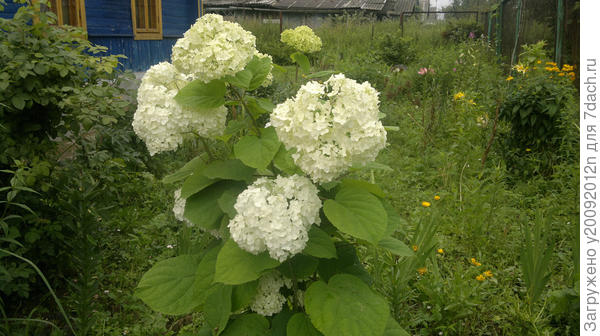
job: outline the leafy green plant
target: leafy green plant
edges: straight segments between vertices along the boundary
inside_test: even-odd
[[[546,232],[546,221],[544,217],[541,213],[536,213],[535,222],[531,229],[528,224],[523,226],[523,234],[524,240],[521,255],[521,265],[525,282],[527,286],[527,299],[530,305],[536,302],[540,297],[550,276],[550,262],[552,254],[552,246],[549,242],[544,232]]]
[[[408,64],[415,60],[416,54],[413,43],[413,39],[409,37],[403,37],[398,33],[393,34],[385,34],[378,43],[377,55],[387,64],[391,66],[393,65]]]
[[[0,249],[0,257],[6,258],[9,257],[15,258],[33,269],[37,275],[41,278],[50,294],[54,300],[71,331],[75,335],[77,335],[71,324],[71,322],[55,292],[48,280],[34,262],[10,250],[11,246],[24,246],[10,236],[9,225],[16,222],[23,220],[22,211],[26,212],[34,216],[38,215],[28,205],[14,201],[19,193],[25,192],[40,195],[36,191],[26,187],[19,186],[17,180],[12,178],[9,186],[4,186],[0,188],[0,192],[6,192],[6,199],[0,202],[3,206],[2,214],[0,217],[0,227],[4,236],[0,238],[1,242],[11,244],[7,246],[2,245]],[[38,319],[11,317],[6,316],[4,307],[4,303],[0,300],[0,311],[2,311],[5,331],[10,332],[9,323],[36,324],[49,325],[57,329],[59,329],[56,325],[50,322]],[[0,271],[10,276],[9,270],[0,265]],[[1,173],[8,173],[14,176],[15,172],[8,170],[2,170]]]
[[[562,83],[545,76],[533,76],[517,83],[518,87],[511,91],[501,108],[500,113],[501,118],[509,122],[511,127],[510,140],[513,148],[550,148],[558,142],[562,135],[559,123],[562,119],[562,115],[568,99],[572,94],[572,89]]]
[[[480,37],[483,33],[483,29],[481,25],[476,22],[465,20],[459,20],[450,23],[442,34],[445,39],[455,42],[460,42]]]

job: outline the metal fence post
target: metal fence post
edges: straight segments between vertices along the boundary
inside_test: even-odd
[[[562,65],[562,51],[563,37],[563,33],[564,25],[563,27],[564,13],[564,0],[558,0],[557,10],[556,33],[555,56],[555,61],[560,68]]]
[[[496,53],[499,57],[500,56],[502,52],[502,40],[503,18],[503,11],[504,1],[500,3],[497,14],[496,21]]]

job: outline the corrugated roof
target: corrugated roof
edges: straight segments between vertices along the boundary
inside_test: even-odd
[[[205,5],[203,6],[216,7],[220,7],[237,6],[241,5],[246,1],[242,0],[204,0],[203,4]]]
[[[253,7],[274,7],[274,5],[279,1],[275,0],[248,0],[244,1],[240,1],[240,4],[243,4],[244,6]]]
[[[365,0],[361,6],[361,9],[366,10],[368,10],[381,11],[385,5],[387,1],[394,1],[392,0]]]
[[[208,7],[254,7],[269,8],[285,10],[344,10],[357,9],[386,12],[409,12],[413,10],[416,0],[204,0],[204,5]]]
[[[416,0],[388,0],[384,7],[383,7],[382,11],[386,13],[389,12],[401,13],[404,12],[412,12],[415,6],[416,2]]]
[[[279,0],[274,3],[273,7],[280,9],[346,9],[359,9],[361,4],[361,0]]]

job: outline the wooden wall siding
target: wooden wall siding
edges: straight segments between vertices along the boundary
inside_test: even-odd
[[[116,0],[85,0],[88,30],[88,36],[106,37],[110,36],[121,37],[133,37],[131,9],[130,1]]]
[[[17,11],[19,7],[23,5],[14,3],[10,0],[8,0],[6,4],[5,6],[4,4],[4,11],[0,11],[0,18],[11,19]]]
[[[163,61],[170,61],[171,50],[177,39],[175,38],[165,38],[162,40],[135,40],[131,37],[89,37],[90,41],[95,44],[106,46],[111,54],[123,54],[129,58],[120,60],[125,69],[129,69],[136,72],[145,71],[151,66]]]
[[[163,37],[182,37],[184,32],[188,30],[190,26],[194,24],[198,17],[197,0],[162,0]]]

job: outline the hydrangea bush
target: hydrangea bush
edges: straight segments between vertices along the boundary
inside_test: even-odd
[[[286,44],[301,52],[306,53],[312,53],[321,50],[322,44],[320,37],[318,37],[310,27],[302,25],[293,29],[287,29],[281,33],[281,42]]]
[[[303,73],[308,74],[310,70],[310,59],[303,53],[313,53],[321,50],[322,44],[320,37],[319,38],[309,26],[300,26],[293,29],[284,30],[281,34],[281,41],[297,51],[290,55],[290,58],[296,66],[296,73],[295,80],[298,81],[298,73],[301,68]],[[325,71],[320,74],[330,74],[333,72]],[[306,78],[310,78],[313,76],[309,76]]]
[[[198,156],[163,181],[181,186],[175,193],[174,215],[184,223],[210,233],[211,240],[201,253],[185,254],[158,262],[142,277],[135,294],[152,308],[162,313],[174,315],[203,311],[206,324],[200,335],[375,335],[407,335],[391,315],[388,303],[370,287],[371,281],[356,253],[357,244],[384,249],[397,256],[410,257],[414,251],[390,235],[400,228],[401,221],[378,186],[349,176],[349,168],[364,165],[374,160],[386,141],[386,132],[380,120],[378,93],[369,83],[359,83],[338,73],[323,82],[311,81],[302,86],[294,97],[275,107],[268,99],[256,97],[254,90],[270,83],[271,57],[255,52],[254,37],[237,25],[211,14],[200,19],[173,47],[173,64],[161,63],[152,67],[144,77],[138,98],[139,107],[134,118],[134,127],[152,154],[177,148],[188,133],[220,145],[219,155]],[[265,126],[258,121],[269,119]]]

